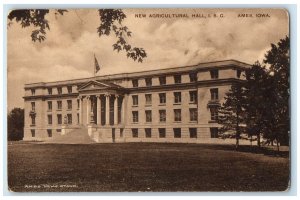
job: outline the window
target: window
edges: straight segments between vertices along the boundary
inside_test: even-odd
[[[34,96],[35,96],[35,89],[31,89],[31,95]]]
[[[175,84],[177,84],[181,83],[181,75],[174,75],[174,80]]]
[[[213,69],[215,70],[210,70],[211,79],[218,79],[219,75],[219,70],[217,69]]]
[[[145,94],[146,104],[147,105],[151,105],[152,103],[152,95],[150,94]]]
[[[190,113],[190,121],[197,121],[197,108],[191,108],[189,109]]]
[[[62,101],[57,101],[57,109],[60,110],[62,109]]]
[[[72,86],[67,86],[68,94],[71,94],[72,92]]]
[[[159,110],[160,123],[161,122],[166,122],[166,110]]]
[[[58,94],[62,94],[62,87],[57,87],[57,90]]]
[[[132,96],[133,106],[137,106],[138,104],[138,95],[134,95]]]
[[[240,78],[241,76],[241,70],[239,69],[236,70],[237,78]]]
[[[164,128],[160,128],[158,129],[159,133],[159,138],[165,138],[166,136],[166,129]]]
[[[152,122],[152,111],[150,110],[146,110],[145,112],[146,118],[146,122]]]
[[[211,95],[211,100],[218,100],[219,99],[218,94],[218,88],[212,88],[214,89],[210,89]]]
[[[192,72],[190,73],[189,74],[190,82],[196,82],[197,80],[197,73],[196,72]]]
[[[212,138],[218,138],[218,128],[214,127],[215,128],[210,128],[211,139]]]
[[[68,124],[72,124],[72,114],[67,114],[67,120]]]
[[[52,95],[52,88],[48,88],[48,95]]]
[[[132,137],[137,138],[138,136],[138,129],[137,128],[133,128],[132,131]]]
[[[166,93],[159,93],[160,104],[165,104],[166,102]]]
[[[35,102],[31,102],[31,111],[35,111]]]
[[[61,133],[61,129],[56,129],[56,132]]]
[[[216,107],[212,107],[210,108],[211,116],[211,120],[215,121],[218,120],[218,108]]]
[[[120,131],[120,137],[123,138],[123,136],[124,128],[121,128]]]
[[[190,98],[190,102],[193,103],[197,103],[197,91],[189,91]]]
[[[160,86],[161,85],[166,85],[166,76],[163,76],[159,77]]]
[[[151,128],[145,128],[145,132],[146,138],[151,138]]]
[[[61,114],[57,114],[57,124],[60,124],[58,125],[62,124],[62,115]]]
[[[152,78],[146,78],[145,81],[147,87],[153,86],[152,85]]]
[[[138,87],[138,79],[134,79],[133,81],[132,79],[132,86],[134,87]]]
[[[52,123],[52,115],[48,115],[48,124],[51,125]]]
[[[77,113],[77,124],[81,123],[80,122],[79,113]]]
[[[35,130],[32,129],[31,132],[31,136],[34,137],[35,137]]]
[[[132,111],[133,122],[138,122],[138,111]]]
[[[174,109],[174,121],[179,122],[177,121],[181,121],[181,109]]]
[[[181,103],[181,92],[174,92],[174,103]]]
[[[35,119],[36,116],[35,115],[31,115],[31,125],[35,125],[36,122]]]
[[[190,139],[191,138],[197,138],[197,128],[189,128]]]
[[[181,138],[181,128],[173,128],[174,136],[174,138]]]
[[[47,129],[47,131],[48,137],[52,137],[52,130],[51,129]]]
[[[67,105],[69,110],[73,109],[72,108],[72,100],[67,100]]]
[[[48,101],[48,111],[52,111],[52,101]]]

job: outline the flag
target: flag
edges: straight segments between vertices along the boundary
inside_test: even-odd
[[[95,69],[95,73],[96,73],[100,70],[100,66],[99,66],[96,56],[95,58],[95,54],[94,56]]]

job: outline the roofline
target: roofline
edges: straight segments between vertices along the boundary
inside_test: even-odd
[[[109,79],[119,79],[128,78],[128,75],[132,75],[136,74],[140,73],[159,72],[163,74],[165,70],[166,75],[168,73],[177,73],[175,72],[168,72],[166,71],[172,70],[176,70],[188,68],[196,67],[199,65],[211,64],[216,63],[220,63],[233,62],[242,64],[248,66],[246,67],[250,67],[251,65],[247,63],[243,62],[233,59],[229,59],[227,60],[221,60],[217,61],[205,62],[187,66],[176,67],[168,68],[161,69],[149,70],[134,72],[130,72],[114,74],[109,74],[100,76],[90,77],[84,78],[72,79],[57,81],[42,82],[28,83],[25,84],[25,89],[26,87],[26,86],[39,87],[44,87],[47,85],[45,84],[51,83],[64,84],[64,82],[71,81],[83,81],[81,82],[92,80],[98,78],[106,79],[104,78],[106,77]],[[136,75],[136,77],[141,76],[146,76],[144,75]],[[112,76],[116,76],[116,77],[117,78],[109,78]],[[65,83],[66,85],[70,85],[70,83]],[[38,86],[33,86],[37,84],[41,84]],[[231,64],[229,64],[224,65],[227,66]],[[117,76],[124,76],[122,77],[117,77]],[[197,69],[199,70],[202,68],[199,66],[201,68]]]

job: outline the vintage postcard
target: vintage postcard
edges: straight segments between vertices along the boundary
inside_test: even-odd
[[[92,9],[18,9],[9,11],[7,18],[7,54],[8,150],[8,187],[11,192],[203,192],[213,191],[224,192],[288,191],[290,187],[290,82],[290,49],[289,14],[286,9],[273,8],[253,9],[206,8],[172,9],[109,9],[96,8]]]

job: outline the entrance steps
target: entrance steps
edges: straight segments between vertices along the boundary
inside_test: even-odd
[[[88,129],[84,127],[80,127],[80,128],[73,129],[73,130],[68,133],[67,133],[64,135],[58,135],[47,141],[47,143],[51,143],[70,144],[86,144],[95,143],[95,142],[88,134]]]
[[[112,136],[112,128],[110,127],[104,127],[90,126],[89,129],[90,130],[89,134],[90,138],[92,138],[95,142],[100,143],[112,143],[114,142],[114,138]]]

